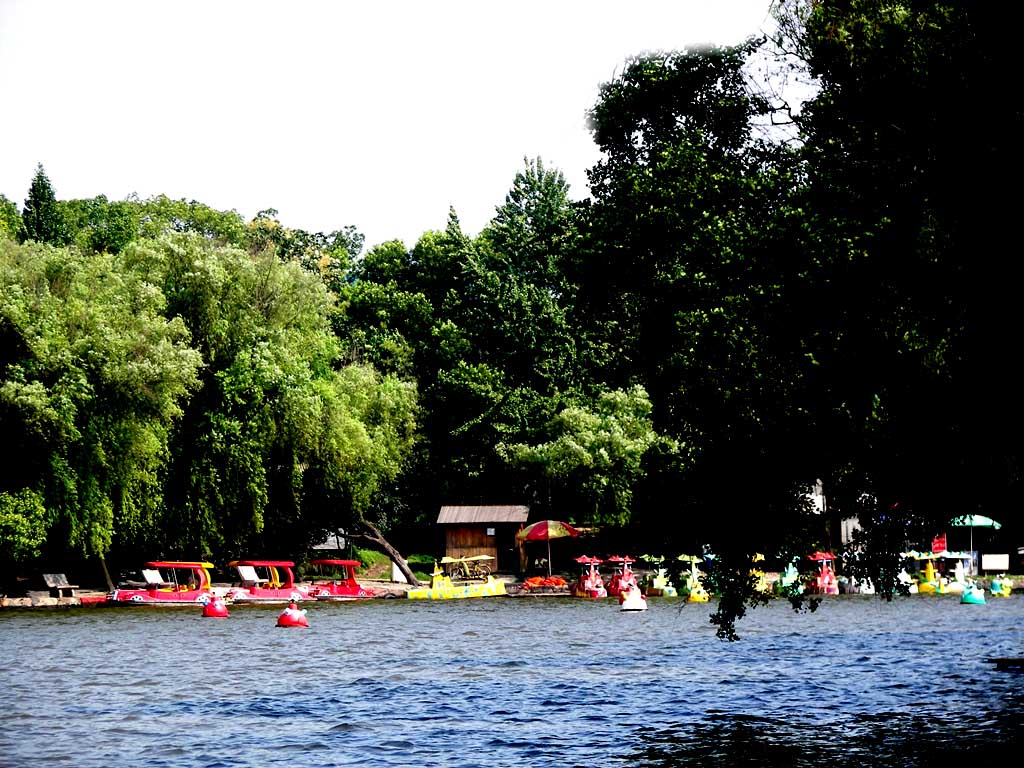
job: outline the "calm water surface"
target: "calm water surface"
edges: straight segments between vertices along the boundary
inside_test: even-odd
[[[888,603],[872,597],[846,596],[829,599],[813,614],[795,614],[785,601],[758,608],[739,624],[739,643],[716,640],[708,606],[654,598],[645,613],[621,613],[613,602],[544,597],[428,602],[397,600],[309,606],[310,629],[277,629],[278,607],[233,607],[229,619],[203,618],[198,609],[107,608],[0,612],[0,643],[5,659],[0,675],[0,766],[150,767],[169,766],[726,766],[952,766],[957,758],[1019,757],[1024,741],[1024,673],[998,672],[986,657],[1024,654],[1024,595],[963,606],[953,597],[912,596]]]

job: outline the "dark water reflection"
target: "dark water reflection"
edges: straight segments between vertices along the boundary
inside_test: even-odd
[[[203,619],[198,610],[94,609],[0,613],[0,638],[6,661],[0,674],[0,766],[44,765],[95,766],[760,766],[930,766],[961,758],[1021,754],[1024,674],[996,671],[986,657],[1024,654],[1024,597],[1018,595],[979,606],[960,605],[955,597],[914,596],[889,602],[849,595],[829,600],[814,614],[795,615],[785,602],[757,609],[740,624],[740,643],[719,642],[707,619],[713,607],[661,600],[644,613],[620,613],[612,603],[555,598],[498,599],[442,603],[396,600],[309,607],[309,630],[276,629],[277,608],[235,607],[229,620]]]

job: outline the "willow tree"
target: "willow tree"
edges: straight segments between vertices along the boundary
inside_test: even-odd
[[[57,558],[69,551],[103,557],[118,536],[130,536],[158,518],[161,501],[161,471],[167,456],[169,436],[197,379],[200,356],[188,346],[188,334],[181,320],[165,318],[163,294],[115,255],[82,256],[77,250],[0,240],[0,423],[4,468],[0,488],[7,511],[15,498],[22,512],[38,508],[31,499],[42,500],[46,515],[31,517],[47,540],[41,554]]]
[[[397,474],[414,438],[415,386],[362,366],[344,365],[338,341],[329,325],[334,299],[320,278],[292,262],[284,263],[269,251],[253,254],[192,235],[178,235],[137,244],[126,251],[126,259],[158,280],[168,299],[168,314],[184,322],[204,363],[199,387],[174,438],[166,498],[167,505],[162,544],[168,551],[241,555],[257,552],[300,555],[325,528],[349,530],[373,521],[363,516],[381,482]]]

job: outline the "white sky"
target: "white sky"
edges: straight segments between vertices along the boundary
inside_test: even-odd
[[[424,231],[445,228],[449,206],[454,207],[465,232],[475,235],[492,217],[528,156],[564,172],[573,198],[587,197],[585,170],[599,158],[584,121],[602,83],[612,79],[630,56],[652,51],[738,42],[766,25],[771,0],[522,0],[499,3],[492,0],[382,0],[321,2],[293,0],[0,0],[0,69],[5,108],[0,138],[0,192],[21,207],[38,163],[42,163],[59,199],[167,195],[241,213],[247,220],[264,208],[276,208],[284,226],[327,232],[352,224],[367,236],[367,246],[398,237],[411,247]]]

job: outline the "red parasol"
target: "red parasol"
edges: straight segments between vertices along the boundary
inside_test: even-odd
[[[548,541],[548,572],[551,577],[550,540],[556,538],[575,537],[580,534],[575,528],[567,523],[556,520],[542,520],[525,527],[516,534],[517,541]]]

